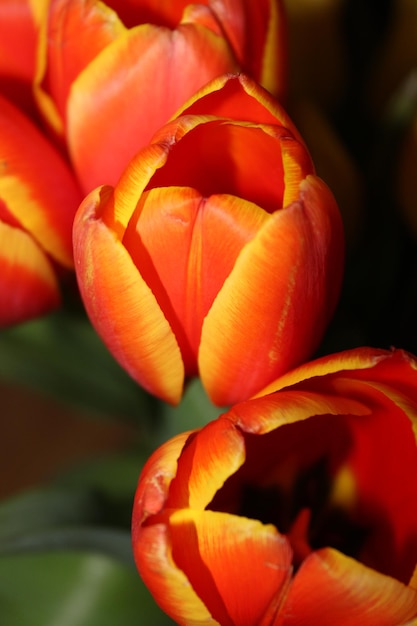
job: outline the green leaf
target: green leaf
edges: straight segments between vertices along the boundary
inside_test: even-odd
[[[152,423],[152,415],[155,409],[155,400],[139,387],[117,363],[102,342],[85,316],[72,314],[64,310],[39,319],[2,330],[0,334],[0,377],[6,381],[31,388],[57,398],[62,402],[90,411],[105,415],[113,415]]]
[[[0,506],[0,555],[15,553],[51,550],[85,549],[109,554],[128,564],[133,566],[130,533],[131,497],[125,503],[119,499],[112,500],[100,491],[90,490],[81,491],[46,488],[16,496],[5,501]]]
[[[180,405],[175,407],[163,403],[160,408],[161,423],[159,431],[156,434],[155,440],[158,445],[163,442],[179,433],[201,427],[216,418],[227,409],[220,408],[212,404],[205,391],[201,383],[200,379],[196,378],[189,383],[185,391],[184,396]]]
[[[86,553],[44,553],[46,554],[26,555],[0,558],[0,607],[1,623],[10,626],[168,626],[174,624],[156,605],[136,571],[106,556]]]

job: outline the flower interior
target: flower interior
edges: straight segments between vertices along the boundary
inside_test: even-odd
[[[242,467],[226,481],[207,508],[211,510],[222,511],[274,524],[280,533],[286,535],[293,552],[293,566],[295,572],[312,551],[322,548],[331,547],[384,574],[389,575],[405,583],[409,583],[417,558],[417,451],[409,420],[399,413],[395,432],[389,415],[380,414],[379,431],[375,431],[376,415],[358,418],[357,416],[317,416],[304,421],[286,425],[264,435],[245,434],[246,460]]]

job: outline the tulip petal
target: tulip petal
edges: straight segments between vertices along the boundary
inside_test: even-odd
[[[299,189],[300,181],[313,171],[311,161],[304,147],[287,134],[285,129],[276,126],[266,127],[244,122],[236,123],[223,120],[195,117],[191,123],[188,117],[177,120],[160,131],[153,139],[165,144],[169,138],[173,137],[176,145],[171,145],[170,153],[163,168],[156,172],[151,182],[151,187],[180,186],[189,186],[198,189],[205,197],[215,193],[232,194],[256,204],[271,214],[286,205],[287,196],[291,199],[294,195],[294,183]],[[218,159],[220,150],[222,158]]]
[[[253,398],[262,397],[290,386],[295,385],[301,382],[343,372],[352,372],[353,376],[357,377],[359,372],[363,371],[363,376],[369,379],[369,370],[386,360],[392,353],[385,350],[374,349],[370,348],[358,348],[324,356],[320,358],[304,364],[284,374],[255,394]]]
[[[143,194],[125,232],[123,243],[141,274],[154,293],[178,340],[188,375],[196,372],[197,355],[203,321],[225,279],[231,271],[241,249],[255,234],[267,217],[266,213],[255,205],[232,196],[218,195],[205,198],[195,189],[174,187],[164,188],[159,187]]]
[[[217,77],[194,94],[177,110],[176,115],[205,115],[209,114],[221,118],[227,118],[249,122],[260,125],[273,125],[285,128],[288,136],[294,137],[300,144],[305,145],[301,135],[281,104],[256,82],[245,74],[225,74]]]
[[[263,434],[268,433],[284,425],[302,421],[314,416],[327,415],[352,415],[363,416],[371,414],[371,410],[367,404],[356,399],[330,393],[320,392],[314,392],[299,389],[295,390],[284,390],[279,393],[242,402],[235,405],[228,411],[228,417],[246,432],[257,434]]]
[[[199,358],[199,369],[203,384],[214,403],[219,405],[232,404],[255,393],[278,375],[296,364],[311,353],[320,339],[330,314],[334,309],[341,280],[341,251],[336,248],[343,240],[339,213],[329,190],[319,179],[309,176],[302,186],[301,201],[274,213],[255,238],[245,246],[237,260],[233,270],[225,282],[203,324]],[[245,389],[241,388],[241,380],[245,380]],[[329,257],[334,265],[329,267]],[[313,325],[315,333],[310,333]]]
[[[286,88],[286,24],[281,3],[274,0],[229,0],[215,0],[211,3],[218,16],[232,45],[243,71],[253,77],[267,89],[281,100],[285,96]]]
[[[156,524],[143,527],[133,546],[137,568],[142,578],[159,606],[178,624],[184,626],[224,626],[212,617],[204,602],[200,599],[188,580],[186,575],[179,569],[172,556],[171,541],[169,530],[165,524]]]
[[[64,266],[73,267],[71,231],[74,216],[81,199],[81,194],[73,177],[63,158],[30,121],[17,109],[1,97],[0,102],[0,152],[2,159],[0,174],[0,197],[7,207],[8,212],[28,231],[47,253]]]
[[[36,4],[27,0],[14,0],[13,9],[7,0],[3,0],[0,4],[0,75],[12,77],[31,83],[35,74],[36,45],[38,18],[46,10],[46,0],[38,0]]]
[[[141,576],[152,592],[158,604],[179,623],[216,626],[218,623],[213,620],[204,604],[193,591],[186,577],[173,562],[170,544],[166,526],[151,518],[161,512],[165,505],[172,480],[176,474],[179,457],[184,446],[188,445],[188,439],[192,440],[193,433],[181,433],[158,448],[151,456],[142,470],[135,496],[132,519],[132,543],[135,560]]]
[[[178,435],[169,440],[156,449],[143,467],[139,480],[134,502],[134,509],[132,519],[132,534],[134,543],[141,530],[141,525],[151,516],[160,513],[166,503],[172,481],[176,476],[179,458],[186,443],[192,440],[192,433],[185,432]]]
[[[189,507],[195,509],[204,509],[211,501],[216,493],[223,485],[227,478],[239,469],[245,459],[245,447],[243,435],[231,422],[220,417],[200,431],[196,437],[191,438],[181,454],[176,476],[171,483],[169,496],[166,506],[170,508],[178,508]]]
[[[116,13],[103,3],[92,0],[51,0],[48,17],[48,27],[44,34],[44,45],[47,49],[45,63],[39,73],[45,72],[42,81],[39,75],[37,81],[41,83],[41,88],[53,102],[62,120],[66,120],[66,108],[68,96],[72,83],[78,75],[95,57],[103,49],[118,37],[124,33],[126,29],[120,21]]]
[[[184,367],[176,339],[151,290],[142,278],[125,248],[97,215],[100,210],[101,203],[105,204],[112,189],[102,188],[91,193],[83,202],[77,214],[74,226],[74,252],[78,280],[87,311],[94,326],[114,356],[136,381],[152,393],[173,404],[177,403],[181,397],[184,379]]]
[[[55,274],[47,257],[39,247],[26,232],[22,231],[0,221],[0,264],[1,268],[0,281],[0,327],[18,323],[39,316],[52,310],[60,305],[60,294]]]
[[[403,623],[417,615],[417,592],[394,579],[383,575],[332,549],[323,549],[312,554],[304,561],[296,575],[288,593],[285,605],[274,622],[274,626],[303,626],[306,622],[323,626],[355,626],[359,624],[363,626],[390,626]]]
[[[212,511],[179,510],[171,514],[169,520],[169,533],[173,548],[173,558],[179,568],[185,573],[193,588],[216,620],[224,626],[252,626],[259,623],[271,604],[285,592],[292,569],[292,552],[286,539],[280,535],[274,525],[263,525],[259,521]],[[253,588],[254,581],[261,583]]]
[[[148,143],[154,132],[168,120],[182,103],[203,85],[216,75],[235,70],[235,60],[224,39],[213,34],[210,30],[195,24],[182,24],[174,31],[165,28],[148,25],[141,25],[127,32],[103,50],[74,81],[68,103],[68,141],[75,168],[86,192],[103,183],[115,184],[129,161],[139,149]]]
[[[407,584],[415,568],[415,556],[417,552],[417,495],[417,450],[415,438],[413,434],[411,416],[403,410],[396,402],[399,398],[399,394],[388,395],[392,389],[372,382],[345,379],[341,377],[335,386],[340,394],[349,397],[362,398],[368,405],[373,407],[372,413],[364,419],[355,419],[350,416],[345,417],[351,438],[354,443],[346,460],[355,478],[361,498],[358,504],[363,519],[374,517],[377,510],[379,523],[367,541],[360,555],[360,561]]]

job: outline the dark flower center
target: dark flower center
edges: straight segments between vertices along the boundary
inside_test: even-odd
[[[310,553],[320,548],[331,547],[381,571],[388,569],[368,554],[369,542],[378,535],[374,532],[387,522],[371,504],[364,509],[358,483],[347,463],[353,444],[350,431],[341,419],[337,424],[326,416],[321,416],[302,423],[294,423],[262,436],[245,434],[246,460],[242,467],[228,479],[207,508],[259,520],[266,524],[273,524],[281,534],[286,535],[293,550],[293,565],[296,570]]]
[[[288,536],[294,552],[293,563],[297,569],[309,552],[324,547],[333,547],[347,555],[354,557],[358,555],[371,529],[355,520],[349,512],[331,501],[331,482],[325,458],[321,459],[312,466],[298,475],[290,492],[277,485],[272,485],[264,487],[246,483],[242,488],[240,505],[237,515],[258,519],[264,523],[273,523],[281,533]]]

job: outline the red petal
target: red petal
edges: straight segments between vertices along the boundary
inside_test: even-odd
[[[308,623],[323,626],[355,626],[359,624],[365,626],[390,626],[404,623],[417,615],[417,592],[393,579],[382,575],[333,550],[326,549],[314,553],[305,561],[296,575],[288,594],[287,601],[274,622],[274,626],[303,626]]]
[[[220,75],[203,87],[189,98],[177,112],[176,115],[210,115],[248,122],[259,125],[277,125],[286,129],[287,136],[291,136],[304,146],[304,141],[282,105],[255,81],[244,74]]]
[[[281,100],[286,94],[286,70],[287,64],[286,43],[286,24],[283,3],[276,0],[223,0],[214,0],[211,4],[219,18],[236,54],[243,71],[251,76]]]
[[[17,109],[4,99],[0,99],[0,148],[3,155],[3,161],[0,173],[0,197],[5,204],[9,213],[26,229],[48,254],[65,266],[72,267],[72,223],[77,208],[81,200],[81,195],[73,176],[62,157],[31,122]]]
[[[0,327],[18,323],[39,316],[52,310],[60,305],[60,293],[54,272],[47,257],[26,232],[14,228],[0,221],[0,264],[1,268],[0,281]]]
[[[1,0],[0,5],[0,75],[22,80],[31,84],[34,77],[35,69],[37,34],[37,14],[42,14],[46,8],[46,1],[38,1],[38,11],[31,0],[13,0],[13,4],[8,0]]]

